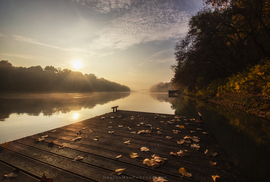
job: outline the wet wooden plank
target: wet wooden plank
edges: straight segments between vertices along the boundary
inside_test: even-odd
[[[5,178],[4,175],[12,173],[17,169],[13,167],[2,162],[0,162],[0,181],[9,182],[37,182],[41,181],[37,178],[35,178],[27,174],[22,171],[16,172],[16,175],[18,176],[11,178]]]
[[[120,111],[113,113],[109,113],[66,126],[34,135],[11,142],[0,154],[0,160],[22,169],[35,176],[41,177],[44,170],[49,177],[62,182],[68,176],[68,180],[83,181],[109,181],[113,180],[122,181],[151,181],[153,176],[161,176],[170,181],[202,181],[200,182],[212,181],[211,175],[219,175],[226,181],[230,182],[237,181],[244,181],[241,175],[232,167],[228,168],[229,159],[207,130],[207,126],[193,118],[177,117],[171,115],[125,111]],[[158,154],[159,156],[167,158],[166,162],[161,166],[157,168],[152,168],[142,163],[145,158],[150,158],[154,154]],[[191,149],[190,144],[180,145],[176,143],[187,135],[199,137],[199,142],[193,141],[190,143],[197,143],[201,146],[199,150]],[[184,167],[188,172],[192,173],[192,177],[183,177],[178,171],[180,167]],[[190,155],[183,157],[175,156],[171,156],[169,152],[177,152],[180,150],[184,151]],[[206,149],[212,149],[219,154],[215,157],[206,156],[204,153]],[[119,168],[127,168],[121,176],[117,176],[112,172]],[[151,130],[151,134],[134,134],[130,132],[137,132],[141,130]],[[132,160],[129,156],[132,151],[138,153],[140,157]],[[151,150],[145,153],[140,150],[142,146],[147,147]],[[46,135],[49,135],[41,142],[37,142],[36,139]],[[73,161],[76,156],[83,156],[83,159],[79,161]],[[162,129],[162,134],[158,134],[156,128],[158,127]],[[217,162],[217,165],[211,166],[210,161]],[[123,144],[128,140],[132,141],[130,145]],[[28,163],[33,167],[26,168],[24,165]],[[172,130],[179,130],[181,133],[175,134]],[[78,136],[82,138],[77,141],[72,141]],[[118,159],[114,158],[118,155],[123,155]],[[65,148],[58,148],[65,144]],[[171,139],[167,139],[166,136],[171,136]],[[114,130],[113,134],[107,133]],[[93,140],[98,136],[98,141]]]

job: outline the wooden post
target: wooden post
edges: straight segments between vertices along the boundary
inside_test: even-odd
[[[113,112],[117,112],[117,108],[120,106],[114,106],[113,108],[112,106]]]

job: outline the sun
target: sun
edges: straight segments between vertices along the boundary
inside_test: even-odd
[[[83,66],[81,62],[77,60],[73,61],[72,64],[73,68],[77,69],[81,69]]]

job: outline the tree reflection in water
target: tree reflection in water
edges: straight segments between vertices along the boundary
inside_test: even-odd
[[[175,110],[175,114],[186,116],[197,116],[199,111],[202,115],[204,120],[210,130],[229,156],[232,158],[233,162],[241,172],[246,180],[251,182],[256,181],[270,181],[269,173],[270,155],[270,121],[239,111],[231,110],[214,104],[203,102],[200,100],[181,95],[177,98],[170,99],[164,95],[152,97],[158,100],[170,102]]]
[[[0,120],[3,121],[7,118],[14,113],[19,114],[23,114],[25,113],[29,115],[37,116],[42,113],[46,116],[50,116],[57,112],[66,113],[72,111],[76,111],[80,110],[84,108],[90,109],[96,106],[97,104],[102,105],[109,102],[129,96],[131,94],[128,92],[95,92],[91,93],[55,93],[33,94],[0,94]]]

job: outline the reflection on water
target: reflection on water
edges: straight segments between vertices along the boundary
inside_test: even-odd
[[[256,181],[270,181],[269,173],[270,155],[270,121],[238,111],[234,111],[215,105],[216,104],[205,103],[199,100],[184,96],[180,96],[179,99],[175,99],[172,101],[172,105],[175,109],[177,114],[184,115],[196,116],[198,111],[201,113],[205,122],[218,141],[232,159],[243,175],[246,180],[251,182]]]
[[[169,102],[160,102],[150,96],[148,92],[132,92],[130,93],[104,92],[98,93],[58,93],[36,94],[0,94],[0,144],[7,141],[7,142],[12,140],[49,130],[76,122],[106,113],[111,112],[111,107],[118,105],[119,109],[126,110],[140,111],[162,113],[173,114],[174,112]]]
[[[41,113],[45,116],[50,116],[56,113],[67,113],[71,111],[78,110],[85,108],[90,109],[94,107],[98,104],[102,105],[111,101],[124,98],[130,95],[130,93],[118,92],[110,92],[112,93],[104,92],[99,93],[57,93],[35,94],[0,94],[0,120],[4,121],[6,117],[9,118],[9,115],[13,113],[20,114],[27,113],[28,115],[37,116],[41,114]]]

